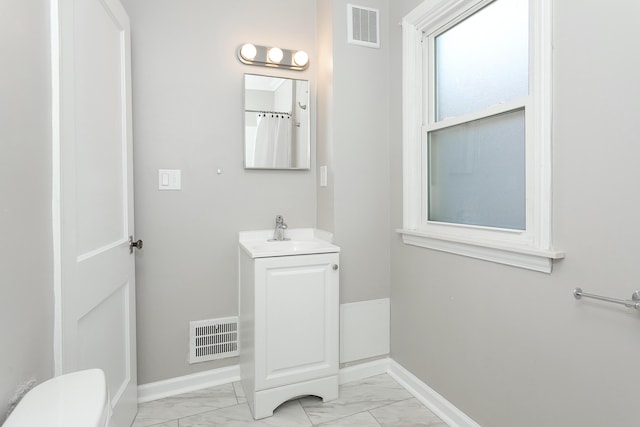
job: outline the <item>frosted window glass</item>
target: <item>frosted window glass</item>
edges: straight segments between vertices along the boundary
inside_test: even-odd
[[[525,230],[525,124],[524,109],[503,114],[447,128],[442,130],[430,132],[428,141],[429,181],[429,192],[428,219],[433,221],[521,230]]]
[[[528,0],[497,0],[465,20],[435,38],[436,121],[469,113],[503,102],[527,96],[528,92]]]

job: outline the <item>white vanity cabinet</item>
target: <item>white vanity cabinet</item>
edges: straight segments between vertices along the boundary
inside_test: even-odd
[[[255,419],[267,417],[283,402],[302,395],[317,395],[327,401],[338,398],[339,339],[339,256],[338,252],[281,256],[255,257],[241,247],[239,251],[240,311],[240,366],[242,382],[246,397]]]

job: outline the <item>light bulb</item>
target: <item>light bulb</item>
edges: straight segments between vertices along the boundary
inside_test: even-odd
[[[256,47],[252,44],[244,44],[241,48],[240,53],[243,59],[250,60],[256,59],[255,58],[257,54],[257,50]]]
[[[269,61],[275,63],[279,63],[283,58],[283,52],[280,48],[274,47],[269,49],[268,53],[268,57]]]
[[[308,54],[304,51],[298,51],[294,54],[293,61],[294,63],[299,66],[304,66],[308,63],[309,59]]]
[[[297,65],[302,67],[306,65],[307,64],[309,59],[308,54],[304,51],[297,51],[294,56],[293,58],[293,62]]]

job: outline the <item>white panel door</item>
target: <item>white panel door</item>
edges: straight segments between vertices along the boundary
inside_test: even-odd
[[[105,370],[112,405],[114,426],[130,426],[137,411],[137,387],[135,319],[135,253],[130,253],[129,236],[133,235],[133,186],[130,69],[130,39],[129,20],[118,0],[56,0],[59,50],[59,130],[60,230],[59,234],[60,322],[57,337],[59,343],[57,373],[65,373],[95,367]],[[54,124],[56,117],[56,84],[54,80]]]

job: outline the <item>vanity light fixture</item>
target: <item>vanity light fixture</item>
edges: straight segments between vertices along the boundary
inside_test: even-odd
[[[309,56],[305,51],[297,50],[282,49],[277,47],[269,47],[256,45],[248,43],[239,47],[237,54],[239,60],[244,64],[288,69],[302,71],[309,67]]]

